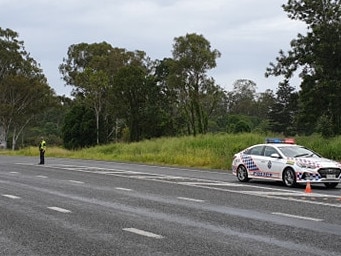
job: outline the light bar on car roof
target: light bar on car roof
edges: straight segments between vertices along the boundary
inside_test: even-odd
[[[266,141],[266,143],[278,143],[291,144],[295,144],[295,139],[293,138],[283,138],[285,139],[277,138],[267,138]]]

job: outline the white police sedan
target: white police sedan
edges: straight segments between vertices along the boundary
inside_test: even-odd
[[[288,187],[292,187],[297,184],[316,183],[322,183],[328,188],[335,188],[341,180],[341,163],[328,159],[324,158],[315,152],[302,146],[295,144],[294,140],[290,138],[286,139],[267,139],[266,143],[254,145],[234,155],[232,165],[232,173],[242,182],[246,182],[252,179],[257,179],[281,181]]]

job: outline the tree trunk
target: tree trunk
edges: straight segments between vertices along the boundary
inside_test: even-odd
[[[16,146],[16,129],[15,127],[13,131],[12,142],[12,151],[14,151]]]
[[[96,142],[98,146],[99,144],[99,111],[95,110],[96,116]]]

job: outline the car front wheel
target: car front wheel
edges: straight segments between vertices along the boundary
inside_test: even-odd
[[[240,165],[237,169],[237,176],[238,180],[242,182],[246,182],[249,181],[248,174],[246,167],[244,165]]]
[[[290,187],[294,187],[296,184],[296,179],[295,172],[290,168],[288,168],[284,170],[283,175],[283,181],[285,185],[285,186]]]

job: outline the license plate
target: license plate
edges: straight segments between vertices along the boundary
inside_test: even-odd
[[[336,175],[328,174],[326,176],[327,179],[335,179],[336,177]]]

